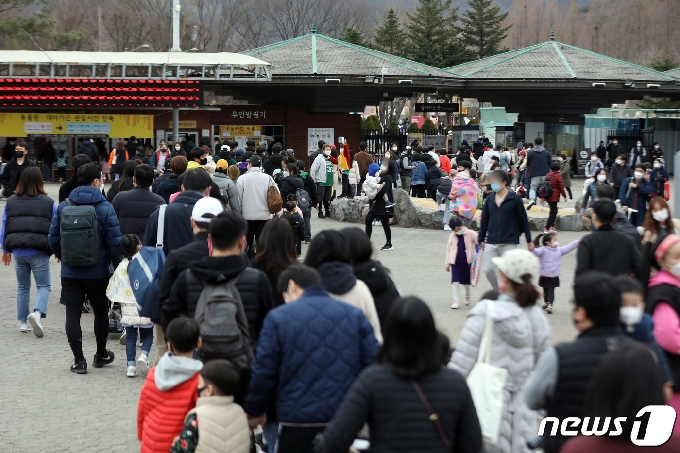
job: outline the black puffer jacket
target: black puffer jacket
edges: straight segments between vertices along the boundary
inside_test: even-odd
[[[251,339],[256,342],[266,314],[272,309],[272,296],[271,289],[267,276],[262,272],[256,269],[248,268],[242,256],[231,256],[227,257],[212,257],[190,262],[187,270],[183,271],[172,286],[169,300],[163,303],[161,323],[165,329],[171,320],[181,316],[193,318],[198,300],[203,289],[203,283],[216,284],[224,279],[230,280],[238,277],[236,285],[242,300],[248,322]],[[187,272],[192,272],[196,278],[202,282],[200,285],[188,285]]]
[[[281,163],[284,157],[280,154],[274,154],[265,161],[263,163],[263,167],[266,173],[271,176],[273,175],[273,171],[277,169],[281,169]]]
[[[283,179],[282,183],[280,187],[280,192],[284,205],[289,194],[295,195],[297,190],[304,188],[304,183],[301,178],[297,175],[292,175]]]
[[[5,209],[6,217],[5,234],[3,248],[9,252],[21,248],[30,248],[42,251],[51,256],[52,253],[48,240],[48,235],[53,214],[55,209],[53,200],[48,196],[41,194],[31,197],[27,195],[14,195],[8,198]]]
[[[112,203],[114,198],[120,193],[132,190],[134,188],[134,184],[132,178],[121,178],[120,180],[114,181],[106,194],[107,202]]]
[[[17,163],[16,157],[13,157],[6,165],[3,172],[0,176],[0,181],[2,184],[3,190],[2,194],[8,198],[12,196],[20,178],[22,172],[27,168],[37,166],[35,162],[26,157],[22,166]]]
[[[77,175],[77,171],[75,171],[71,179],[67,181],[63,182],[59,189],[59,204],[66,200],[69,196],[72,191],[79,186]]]
[[[169,203],[169,199],[171,195],[175,193],[180,191],[180,187],[178,183],[178,176],[173,174],[166,178],[158,185],[154,191],[154,193],[160,196],[164,199],[166,203]]]
[[[113,207],[119,220],[120,228],[122,234],[133,234],[137,235],[142,243],[144,242],[144,235],[149,218],[156,207],[165,203],[164,198],[150,192],[148,188],[138,186],[128,191],[122,192],[115,196],[112,202]]]
[[[428,412],[408,379],[396,376],[387,364],[375,364],[362,371],[348,392],[331,422],[324,431],[322,446],[315,452],[334,453],[346,453],[365,422],[368,422],[371,435],[371,452],[380,453],[416,452],[423,453],[440,453],[445,451],[443,440],[428,418]],[[434,412],[438,415],[441,426],[452,446],[451,452],[462,453],[476,453],[482,450],[482,435],[477,413],[466,381],[459,372],[442,367],[439,371],[416,379]]]
[[[387,315],[391,306],[396,299],[401,296],[394,282],[388,272],[379,261],[370,260],[355,264],[353,270],[356,277],[367,285],[372,294],[381,326],[384,330]]]

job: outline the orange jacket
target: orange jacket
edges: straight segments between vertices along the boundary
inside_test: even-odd
[[[109,167],[112,167],[114,164],[114,159],[116,151],[115,147],[110,153],[109,161],[108,163]],[[128,152],[126,150],[125,155],[125,160],[128,160],[129,158]]]
[[[141,442],[140,453],[168,453],[175,437],[180,435],[188,411],[196,407],[197,396],[198,372],[190,379],[166,392],[160,391],[156,386],[154,378],[156,366],[149,371],[141,392],[138,405],[137,422],[138,438]]]

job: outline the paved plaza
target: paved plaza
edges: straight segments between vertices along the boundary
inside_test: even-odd
[[[0,452],[52,453],[57,452],[131,452],[139,450],[136,434],[136,417],[137,401],[144,377],[126,378],[125,347],[118,344],[118,336],[111,335],[109,347],[117,357],[112,365],[99,369],[89,367],[87,376],[69,372],[72,356],[65,334],[65,309],[59,304],[60,288],[60,266],[53,257],[51,261],[52,289],[47,317],[43,322],[45,337],[38,340],[32,333],[20,333],[16,315],[16,282],[14,266],[0,266],[0,342],[3,346],[4,365],[0,372],[0,434],[2,438]],[[433,311],[439,328],[449,335],[455,346],[470,307],[461,306],[458,310],[450,309],[451,302],[450,275],[445,272],[444,257],[449,232],[395,227],[393,233],[394,251],[376,251],[375,256],[390,270],[402,294],[418,296],[427,302]],[[576,251],[563,258],[562,286],[557,289],[553,315],[547,315],[552,330],[551,339],[553,343],[573,339],[576,333],[570,319],[573,275],[576,259]],[[90,365],[95,351],[95,338],[92,330],[93,314],[84,314],[82,319],[84,352]],[[356,225],[318,219],[314,213],[312,217],[312,233],[325,229],[338,229]],[[472,289],[473,305],[490,287],[482,274],[479,286]],[[559,232],[559,241],[562,246],[586,233]],[[374,248],[378,250],[384,243],[382,228],[375,227],[373,237]],[[46,186],[50,196],[56,200],[59,184]],[[581,191],[580,187],[574,187],[574,196]],[[0,202],[0,209],[4,209],[4,202]]]

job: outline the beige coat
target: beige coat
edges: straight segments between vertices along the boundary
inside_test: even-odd
[[[337,294],[329,293],[331,297],[344,302],[361,309],[370,323],[374,330],[374,334],[378,342],[382,344],[383,342],[380,323],[372,294],[366,284],[360,280],[357,279],[355,286],[351,290],[346,293],[341,295]]]
[[[237,404],[233,402],[233,396],[211,396],[198,398],[195,408],[189,411],[187,415],[196,414],[198,423],[198,443],[196,447],[196,453],[248,453],[250,449],[250,437],[248,423],[243,409]]]

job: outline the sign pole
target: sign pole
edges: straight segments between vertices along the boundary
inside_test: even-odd
[[[172,111],[172,133],[173,141],[178,142],[180,142],[178,134],[179,126],[179,110],[176,106]],[[173,146],[174,148],[174,143]]]

